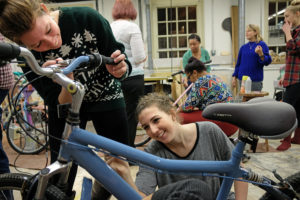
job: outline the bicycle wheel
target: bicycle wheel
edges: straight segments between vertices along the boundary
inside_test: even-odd
[[[44,150],[48,146],[47,125],[47,121],[43,118],[43,114],[40,110],[36,110],[31,112],[33,120],[33,127],[28,126],[21,117],[21,111],[18,111],[18,114],[11,116],[6,127],[6,133],[8,142],[13,149],[17,152],[21,154],[37,154]]]
[[[285,180],[292,186],[294,190],[298,195],[300,194],[300,171],[284,179]],[[296,197],[294,193],[287,189],[282,189],[282,191],[292,199],[299,199],[299,197],[300,196]],[[266,193],[259,199],[262,200],[273,200],[274,198],[271,194],[267,193]]]
[[[28,192],[32,182],[31,181],[31,176],[24,174],[10,173],[6,173],[8,174],[1,174],[0,177],[0,200],[6,200],[6,199],[5,195],[4,197],[2,191],[6,190],[10,190],[13,191],[14,199],[21,199],[25,198]],[[67,195],[60,190],[60,189],[53,185],[48,184],[45,195],[45,199],[48,200],[59,200],[68,199]]]

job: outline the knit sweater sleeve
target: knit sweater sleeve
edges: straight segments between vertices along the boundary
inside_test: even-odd
[[[272,61],[272,59],[269,53],[269,49],[265,42],[262,41],[258,44],[261,45],[262,49],[263,49],[264,59],[262,60],[263,59],[258,59],[261,64],[263,64],[263,66],[265,66],[269,65]]]
[[[243,47],[242,49],[243,46],[242,46],[239,51],[236,66],[235,64],[235,69],[233,75],[231,76],[235,77],[238,77],[239,70],[241,62],[242,51]]]

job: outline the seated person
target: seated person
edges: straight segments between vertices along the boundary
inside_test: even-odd
[[[139,121],[149,137],[153,139],[145,149],[145,151],[163,158],[174,159],[201,160],[229,160],[233,149],[233,145],[219,127],[210,122],[200,122],[182,125],[177,121],[175,108],[172,104],[168,96],[156,93],[150,93],[140,99],[137,108],[137,113]],[[151,195],[155,192],[156,187],[160,188],[167,185],[183,180],[194,178],[204,181],[211,190],[213,198],[215,200],[220,187],[220,179],[216,177],[212,177],[197,175],[173,174],[159,173],[148,168],[140,167],[136,177],[136,181],[134,182],[130,173],[130,169],[128,163],[113,157],[109,157],[106,162],[121,175],[121,177],[126,181],[137,191],[144,197]],[[234,183],[236,199],[247,199],[247,183],[237,181]]]
[[[232,95],[229,89],[225,83],[221,79],[215,75],[211,75],[206,71],[206,67],[202,62],[195,58],[191,57],[188,62],[185,68],[185,72],[189,80],[194,83],[186,100],[184,104],[178,109],[181,111],[179,114],[183,120],[182,124],[190,123],[198,121],[208,121],[202,117],[202,110],[207,106],[211,104],[223,102],[228,102],[232,99]],[[221,122],[213,120],[209,120],[215,123],[224,131],[227,136],[234,134],[239,128],[226,122]]]

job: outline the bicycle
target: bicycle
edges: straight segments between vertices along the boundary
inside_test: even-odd
[[[161,158],[137,149],[128,146],[79,128],[79,110],[84,94],[84,87],[79,83],[68,78],[64,75],[69,73],[82,63],[89,64],[92,66],[99,66],[103,63],[113,63],[113,59],[102,56],[96,53],[88,56],[81,56],[72,61],[70,65],[63,69],[55,65],[44,68],[40,68],[30,51],[25,48],[6,44],[0,44],[0,59],[10,59],[19,56],[24,57],[28,62],[32,70],[39,75],[45,75],[52,78],[59,84],[66,88],[72,95],[72,103],[66,119],[66,125],[62,138],[62,142],[58,160],[51,165],[43,169],[34,176],[30,176],[22,174],[8,174],[0,175],[0,190],[17,190],[21,191],[23,199],[66,199],[67,197],[64,192],[67,181],[70,165],[73,161],[86,170],[109,191],[118,199],[141,199],[141,196],[132,188],[93,151],[100,151],[104,153],[164,172],[173,173],[183,173],[209,175],[222,174],[223,180],[218,195],[217,200],[226,199],[231,188],[234,180],[247,181],[265,190],[268,194],[262,199],[291,199],[295,198],[299,199],[300,185],[300,171],[287,179],[283,179],[275,173],[279,183],[257,174],[251,171],[240,167],[240,163],[243,155],[243,151],[246,143],[256,146],[258,137],[273,139],[278,139],[283,138],[290,134],[297,126],[295,110],[289,104],[273,101],[246,103],[242,104],[234,103],[230,104],[226,103],[220,103],[209,106],[204,110],[203,114],[206,118],[225,121],[239,126],[242,130],[238,139],[230,160],[225,161],[170,160]],[[49,184],[48,181],[54,174],[59,174],[60,178],[57,184],[53,185]],[[259,123],[266,119],[270,119],[271,122],[265,124]]]
[[[25,79],[24,74],[20,73],[14,73],[16,77],[16,82],[7,98],[8,102],[4,108],[4,114],[5,118],[3,121],[3,128],[6,133],[8,143],[17,153],[22,154],[37,154],[41,152],[46,149],[48,144],[47,129],[47,113],[45,105],[42,109],[38,108],[39,101],[32,102],[30,99],[35,91],[33,87]]]

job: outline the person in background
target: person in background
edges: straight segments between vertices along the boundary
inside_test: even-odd
[[[113,7],[112,12],[112,16],[114,20],[111,24],[112,31],[117,41],[122,43],[125,47],[125,52],[132,67],[132,71],[130,75],[125,79],[121,81],[121,85],[123,92],[126,105],[126,108],[129,132],[129,145],[134,147],[134,143],[138,121],[137,121],[135,113],[136,108],[139,98],[144,95],[144,65],[147,58],[144,49],[144,45],[140,28],[137,24],[132,21],[137,18],[137,13],[135,8],[131,0],[116,0]]]
[[[218,126],[210,122],[200,122],[181,125],[177,119],[175,108],[167,95],[156,93],[151,93],[141,98],[137,107],[137,113],[139,121],[147,134],[153,139],[144,150],[147,152],[160,157],[170,159],[203,160],[229,160],[233,147],[233,145],[227,137]],[[194,178],[204,181],[211,190],[212,199],[216,199],[217,194],[220,188],[220,179],[216,177],[199,176],[195,175],[174,174],[160,173],[148,168],[140,167],[136,177],[136,181],[134,182],[130,173],[130,169],[128,163],[113,157],[107,157],[107,163],[127,181],[132,187],[144,197],[150,195],[150,196],[155,192],[156,188],[160,189],[164,186],[183,180]],[[235,189],[235,195],[237,200],[247,198],[247,183],[237,181],[234,183]]]
[[[191,57],[188,62],[185,68],[185,73],[188,79],[189,80],[194,83],[186,100],[184,104],[179,109],[185,112],[190,112],[196,109],[199,110],[204,110],[206,106],[216,103],[224,102],[228,102],[232,99],[232,95],[229,89],[225,83],[221,79],[215,75],[211,75],[206,71],[206,67],[201,61],[194,57]]]
[[[191,34],[188,38],[189,48],[190,48],[183,56],[183,71],[185,71],[185,68],[188,62],[188,61],[191,57],[195,57],[196,58],[204,63],[208,61],[210,61],[210,57],[208,51],[201,47],[201,37],[196,34]],[[183,79],[183,83],[185,87],[189,87],[187,86],[191,83],[189,82],[188,82],[187,78],[184,74]],[[208,72],[210,72],[210,69],[207,69]]]
[[[5,98],[9,92],[9,89],[13,86],[14,82],[14,76],[12,70],[12,68],[10,64],[6,64],[2,65],[4,63],[1,63],[0,70],[0,119],[2,122],[2,110],[1,105]],[[3,148],[2,143],[3,136],[2,131],[2,127],[0,127],[0,174],[6,173],[10,173],[9,166],[9,161],[7,156]],[[9,199],[13,199],[12,195],[10,191],[5,191],[5,196]],[[4,42],[4,38],[0,33],[0,42]]]
[[[237,86],[237,80],[239,80],[239,86],[243,76],[245,75],[250,77],[252,81],[252,88],[251,86],[252,91],[261,91],[263,86],[263,68],[271,63],[272,59],[269,53],[269,49],[260,34],[260,30],[257,25],[249,24],[246,29],[246,37],[249,42],[245,44],[240,48],[237,61],[234,72],[232,76],[232,86],[235,87]]]
[[[2,0],[0,6],[0,32],[6,37],[13,41],[30,49],[40,65],[44,67],[50,65],[56,64],[58,60],[65,59],[72,59],[80,56],[94,53],[98,53],[113,58],[116,65],[103,65],[75,71],[68,76],[80,82],[84,85],[86,92],[80,110],[80,127],[85,128],[88,120],[92,120],[95,129],[97,133],[116,141],[126,144],[128,144],[128,134],[127,119],[124,99],[120,85],[120,81],[128,76],[131,70],[131,65],[126,58],[124,51],[124,45],[116,41],[111,30],[109,22],[94,9],[87,7],[62,7],[57,10],[49,11],[45,4],[41,3],[40,0]],[[65,125],[65,119],[58,118],[57,106],[61,104],[70,103],[71,97],[67,90],[54,82],[50,78],[42,77],[31,83],[48,106],[49,124],[49,134],[55,137],[49,137],[52,164],[57,160],[57,156],[60,146],[60,141],[55,138],[61,138]],[[74,163],[70,173],[67,194],[73,199],[75,195],[72,189],[78,166]],[[27,76],[28,81],[35,79],[38,75],[31,73]],[[24,67],[23,71],[30,71],[29,67]]]
[[[290,5],[286,9],[284,15],[285,19],[285,23],[282,28],[285,35],[286,41],[286,49],[287,53],[285,71],[284,75],[279,82],[279,84],[286,88],[283,98],[283,102],[289,103],[295,108],[297,116],[298,122],[298,129],[297,127],[294,133],[294,136],[291,140],[291,135],[285,138],[282,142],[276,149],[280,151],[285,151],[291,147],[291,143],[296,144],[300,144],[300,98],[300,52],[300,0],[293,0]]]

